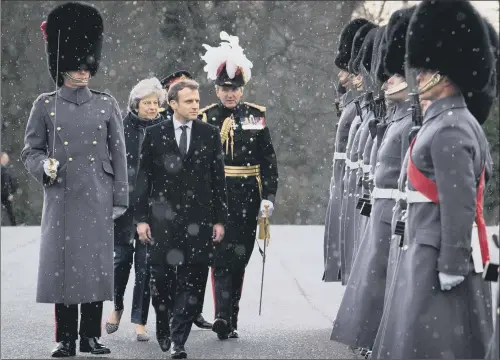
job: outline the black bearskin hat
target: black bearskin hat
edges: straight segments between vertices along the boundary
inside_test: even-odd
[[[179,70],[167,76],[161,80],[161,83],[164,89],[168,91],[170,86],[174,83],[183,80],[188,79],[192,79],[192,76],[188,71],[184,70]]]
[[[482,19],[469,1],[462,0],[448,1],[438,1],[424,0],[417,7],[410,21],[406,41],[407,54],[410,68],[423,69],[434,71],[439,71],[442,75],[446,75],[458,86],[465,95],[464,91],[483,91],[488,84],[493,68],[493,58],[486,29]]]
[[[384,83],[390,78],[385,72],[384,61],[387,51],[387,26],[385,26],[384,30],[379,34],[380,38],[378,49],[376,66],[374,70],[377,79],[380,83]]]
[[[384,25],[377,28],[376,31],[374,38],[373,47],[371,56],[371,72],[375,79],[376,75],[376,72],[379,60],[380,45],[386,26]]]
[[[58,68],[59,73],[70,71],[76,71],[80,69],[87,69],[93,77],[97,72],[100,64],[103,36],[103,20],[98,10],[91,6],[82,3],[70,2],[58,6],[49,13],[45,26],[46,50],[48,58],[48,64],[50,75],[55,82]],[[57,85],[61,86],[65,80],[59,75]],[[59,47],[59,65],[58,62],[58,34],[60,30]]]
[[[371,30],[377,26],[369,21],[368,23],[362,26],[356,33],[353,40],[351,51],[351,56],[348,65],[349,72],[353,74],[359,74],[359,67],[355,67],[356,59],[360,52],[366,37]],[[359,65],[359,61],[357,64]]]
[[[357,31],[363,26],[370,22],[365,19],[359,18],[361,19],[355,19],[351,21],[345,26],[340,35],[338,48],[336,56],[334,62],[337,67],[342,70],[348,72],[348,65],[351,58],[351,52],[353,41]]]
[[[472,92],[464,93],[464,97],[468,108],[481,125],[487,120],[487,119],[493,104],[498,95],[498,66],[499,44],[499,38],[493,26],[485,19],[484,20],[485,25],[487,28],[489,41],[491,46],[491,50],[494,57],[496,66],[494,67],[494,71],[492,72],[490,80],[485,90],[481,92]]]
[[[383,65],[387,74],[391,76],[395,74],[405,77],[405,65],[406,43],[406,34],[411,17],[416,8],[416,6],[395,11],[391,16],[387,26],[387,41],[386,46],[387,52],[386,52]]]
[[[361,69],[361,63],[365,68],[369,72],[371,71],[372,59],[372,55],[374,46],[375,36],[379,27],[375,27],[369,31],[362,45],[361,51],[359,53],[355,61],[354,66],[360,73]]]

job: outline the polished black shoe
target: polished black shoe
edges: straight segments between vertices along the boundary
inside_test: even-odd
[[[174,359],[183,359],[187,358],[187,354],[185,350],[183,345],[179,345],[174,343],[172,343],[171,354],[171,358]]]
[[[214,323],[211,330],[218,334],[217,335],[220,340],[224,340],[228,338],[230,331],[227,321],[221,318],[217,318],[214,322]]]
[[[54,357],[60,358],[61,357],[68,357],[75,356],[76,354],[76,345],[75,341],[63,341],[58,343],[56,347],[52,350],[51,356]]]
[[[235,329],[234,329],[229,333],[228,337],[231,338],[239,338],[239,334],[237,330]]]
[[[193,323],[199,328],[204,329],[211,329],[213,325],[213,324],[205,320],[202,314],[199,314],[196,318]]]
[[[96,355],[108,354],[111,353],[110,349],[104,346],[103,344],[99,343],[98,338],[94,337],[87,338],[85,337],[81,337],[80,340],[80,352],[85,353],[90,353]]]
[[[167,339],[158,339],[158,342],[162,351],[164,352],[168,352],[166,351],[170,350],[171,345],[171,341],[170,338],[165,338]]]

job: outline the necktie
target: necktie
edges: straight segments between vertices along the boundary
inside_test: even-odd
[[[179,147],[181,154],[183,158],[186,156],[187,150],[187,135],[186,128],[187,130],[187,125],[182,125],[181,127],[182,133],[180,138]]]

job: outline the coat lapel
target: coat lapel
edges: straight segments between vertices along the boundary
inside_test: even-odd
[[[174,125],[172,120],[168,120],[167,122],[166,120],[166,126],[167,130],[166,133],[167,138],[166,140],[166,144],[168,147],[168,149],[172,149],[174,153],[178,154],[180,157],[180,150],[177,143],[175,136],[175,132]]]

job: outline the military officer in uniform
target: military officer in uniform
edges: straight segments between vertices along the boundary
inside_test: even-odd
[[[225,169],[228,192],[228,207],[229,217],[224,243],[217,245],[212,274],[212,281],[214,285],[215,315],[213,330],[220,340],[237,337],[239,304],[241,298],[245,269],[253,252],[256,235],[257,219],[263,216],[272,216],[278,184],[278,174],[276,154],[272,143],[270,131],[266,123],[266,107],[241,101],[244,86],[250,79],[251,62],[238,57],[238,50],[242,52],[235,37],[222,32],[221,39],[229,42],[232,48],[227,54],[227,58],[221,60],[220,52],[221,48],[214,48],[204,45],[208,52],[201,58],[207,63],[205,68],[209,79],[215,80],[216,92],[219,101],[200,110],[200,119],[220,128],[223,146]]]
[[[124,213],[128,206],[127,164],[122,120],[117,102],[111,95],[87,88],[89,79],[97,73],[100,63],[103,34],[103,21],[99,12],[93,7],[78,3],[65,3],[52,10],[41,27],[44,33],[50,75],[58,87],[57,91],[40,95],[34,102],[26,128],[21,158],[29,173],[44,187],[44,202],[41,229],[40,260],[38,274],[37,303],[55,303],[56,339],[57,345],[51,357],[67,357],[76,355],[76,341],[79,336],[79,352],[106,355],[111,351],[100,342],[103,301],[113,301],[113,219]],[[80,326],[78,330],[78,304],[80,304]]]
[[[336,132],[335,147],[333,159],[333,172],[330,184],[330,196],[325,219],[324,248],[324,253],[325,269],[323,279],[326,282],[335,282],[341,280],[341,244],[339,240],[340,228],[340,210],[342,202],[343,186],[343,180],[345,168],[346,155],[345,151],[349,133],[350,126],[356,115],[356,107],[354,103],[356,92],[351,83],[349,74],[348,65],[351,58],[351,51],[355,33],[369,21],[362,19],[354,19],[345,26],[341,33],[336,57],[334,61],[339,70],[338,76],[341,86],[347,90],[341,99],[342,114],[336,125]]]
[[[470,95],[478,99],[488,84],[494,67],[493,56],[482,19],[469,1],[439,2],[424,0],[418,5],[411,18],[406,36],[407,69],[405,78],[413,83],[413,73],[419,72],[416,80],[420,99],[432,101],[425,113],[422,126],[410,145],[408,157],[406,200],[408,204],[408,217],[406,225],[405,246],[401,255],[391,292],[386,296],[392,300],[386,304],[372,354],[373,358],[485,358],[488,341],[492,331],[491,292],[489,285],[480,278],[489,259],[489,253],[482,214],[482,202],[486,176],[491,172],[491,162],[486,137],[480,125],[488,114],[483,104],[467,99]],[[478,231],[478,241],[472,241],[472,231]]]
[[[372,210],[365,236],[357,254],[349,280],[332,332],[332,339],[349,345],[368,349],[372,348],[380,322],[384,305],[387,266],[391,236],[391,227],[392,213],[397,193],[397,184],[403,160],[409,145],[408,135],[413,123],[410,110],[411,104],[408,100],[407,86],[405,81],[404,64],[405,51],[404,42],[407,26],[414,8],[395,11],[385,29],[388,41],[386,47],[385,57],[381,60],[387,74],[391,75],[387,82],[385,98],[394,102],[395,112],[380,144],[377,155],[377,161],[374,167],[374,188],[371,194],[372,200]]]

